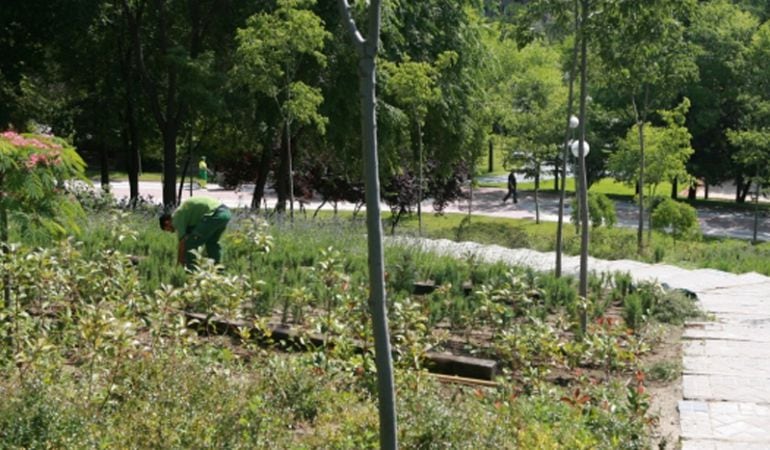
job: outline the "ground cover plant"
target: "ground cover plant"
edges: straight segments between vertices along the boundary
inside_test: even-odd
[[[347,220],[270,223],[247,213],[240,214],[225,236],[224,272],[205,262],[195,274],[173,267],[175,243],[160,233],[151,207],[130,213],[108,208],[94,200],[101,211],[91,210],[79,236],[54,243],[42,233],[11,234],[17,241],[0,261],[11,292],[0,317],[2,392],[7,400],[0,409],[0,444],[3,448],[92,447],[373,448],[377,446],[376,396],[364,273],[366,254],[360,224]],[[588,301],[579,303],[572,282],[523,269],[480,263],[470,256],[443,257],[397,245],[387,246],[389,316],[396,364],[401,444],[409,448],[648,448],[655,415],[650,409],[641,363],[658,343],[660,332],[656,317],[667,319],[671,297],[654,286],[632,286],[626,275],[596,275]],[[497,359],[503,369],[494,387],[446,385],[425,373],[427,350]],[[309,353],[276,353],[255,341],[258,331],[281,321],[305,334],[324,333],[330,345],[312,347]],[[219,337],[210,328],[194,333],[180,311],[191,310],[250,322],[235,339]],[[584,337],[575,335],[575,316],[585,306],[593,323]],[[430,281],[438,287],[425,297],[412,295],[413,281]],[[692,301],[683,312],[677,309],[677,319],[692,313]]]

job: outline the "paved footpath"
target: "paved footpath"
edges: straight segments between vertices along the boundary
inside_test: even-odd
[[[701,307],[714,319],[707,322],[687,323],[683,339],[683,398],[679,403],[682,450],[749,450],[770,449],[770,278],[754,273],[737,275],[710,269],[688,270],[669,265],[649,264],[628,260],[608,261],[589,258],[589,270],[599,272],[629,272],[636,281],[656,280],[673,288],[687,289],[697,294]],[[545,253],[524,249],[511,249],[466,242],[460,243],[444,240],[421,240],[413,244],[455,255],[471,253],[486,261],[502,261],[546,271],[554,269],[554,252]],[[579,271],[579,257],[567,256],[563,258],[563,270],[565,274],[577,275]]]

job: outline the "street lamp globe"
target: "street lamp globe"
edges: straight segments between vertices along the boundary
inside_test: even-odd
[[[571,152],[575,158],[579,157],[579,148],[580,140],[575,139],[570,142],[570,146]],[[583,141],[583,145],[584,155],[585,156],[589,155],[590,147],[587,141]]]
[[[579,126],[580,122],[578,118],[574,115],[571,115],[569,119],[569,128],[574,129],[575,129]]]

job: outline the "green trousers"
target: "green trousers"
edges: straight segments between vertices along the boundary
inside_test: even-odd
[[[221,246],[219,241],[231,217],[231,212],[226,206],[222,205],[211,214],[204,216],[201,221],[190,230],[184,237],[185,253],[185,266],[190,269],[193,269],[195,265],[195,258],[191,251],[205,245],[206,255],[217,263],[221,262]]]

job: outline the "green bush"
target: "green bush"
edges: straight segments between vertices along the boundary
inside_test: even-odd
[[[676,201],[672,199],[666,199],[661,202],[652,210],[651,217],[652,225],[653,229],[663,232],[669,232],[676,239],[681,239],[685,237],[694,237],[699,234],[700,229],[695,208],[685,203]]]
[[[600,193],[588,192],[588,208],[589,218],[592,228],[597,228],[602,225],[608,228],[612,228],[617,221],[617,217],[614,202],[605,195]],[[579,206],[577,196],[572,200],[572,210],[571,219],[572,223],[578,226],[579,220]]]

